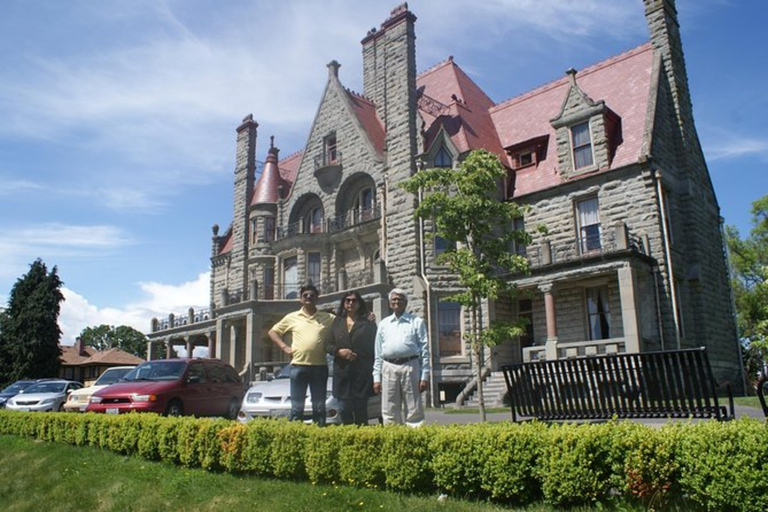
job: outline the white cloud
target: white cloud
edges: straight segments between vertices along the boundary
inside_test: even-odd
[[[43,188],[40,184],[31,181],[18,179],[0,179],[0,195],[8,195],[29,190],[39,190]]]
[[[708,160],[712,161],[742,157],[755,156],[768,161],[768,139],[744,137],[739,138],[731,136],[726,139],[716,139],[706,147],[706,152]]]
[[[68,257],[82,258],[109,254],[112,250],[132,244],[133,240],[118,227],[106,225],[70,225],[52,222],[43,224],[22,226],[18,227],[12,224],[0,225],[0,253],[3,257],[0,261],[0,281],[23,275],[28,271],[28,265],[37,258],[47,261],[57,261]]]
[[[62,331],[62,344],[71,345],[84,328],[97,326],[102,324],[116,326],[125,325],[147,334],[150,329],[151,318],[166,318],[169,313],[186,314],[188,308],[205,309],[209,299],[210,273],[201,273],[196,280],[175,285],[151,282],[143,282],[138,285],[146,295],[145,299],[135,303],[127,304],[120,308],[101,308],[92,304],[84,297],[65,287],[61,288],[65,299],[61,306],[59,325]]]

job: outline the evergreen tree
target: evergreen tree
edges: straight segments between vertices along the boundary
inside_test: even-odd
[[[147,339],[145,335],[137,330],[131,327],[123,325],[116,327],[103,324],[96,327],[87,327],[81,332],[80,337],[85,345],[101,351],[113,348],[117,348],[141,358],[146,359],[147,345]]]
[[[483,303],[515,295],[515,287],[509,278],[510,274],[528,272],[528,260],[510,249],[513,242],[524,245],[530,243],[530,235],[523,231],[514,229],[513,221],[523,215],[524,210],[515,203],[503,200],[499,191],[506,177],[506,170],[495,155],[485,150],[477,150],[470,153],[458,169],[446,168],[432,168],[420,171],[401,184],[406,191],[422,196],[414,214],[418,218],[432,221],[434,225],[433,236],[438,236],[448,242],[448,249],[438,256],[438,262],[447,265],[455,275],[463,291],[444,298],[461,304],[469,318],[468,328],[464,334],[464,339],[472,349],[481,418],[486,420],[483,386],[484,347],[497,344],[524,333],[522,325],[499,321],[489,324],[484,322]]]
[[[7,309],[0,317],[0,380],[9,382],[23,378],[35,378],[56,377],[59,369],[61,352],[59,346],[61,334],[58,324],[60,305],[64,298],[60,290],[62,283],[58,276],[56,267],[49,273],[43,261],[37,258],[30,266],[29,272],[17,280],[11,291]]]

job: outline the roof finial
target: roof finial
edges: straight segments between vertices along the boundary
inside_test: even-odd
[[[338,72],[339,68],[341,65],[338,61],[334,60],[327,64],[327,65],[329,72],[329,77],[338,77]]]
[[[566,69],[566,75],[570,76],[570,80],[572,85],[576,85],[576,76],[577,72],[573,67]]]
[[[274,148],[274,135],[271,135],[270,138],[270,149],[273,148]]]

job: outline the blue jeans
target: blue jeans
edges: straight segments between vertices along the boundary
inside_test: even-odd
[[[291,407],[290,421],[304,421],[304,407],[308,386],[310,392],[312,407],[312,421],[320,426],[324,426],[326,422],[326,410],[328,367],[324,366],[292,365],[290,377]]]

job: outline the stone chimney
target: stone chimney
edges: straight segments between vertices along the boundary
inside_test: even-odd
[[[234,186],[234,198],[232,232],[232,246],[230,266],[235,271],[230,273],[227,285],[230,290],[238,290],[245,293],[247,265],[249,218],[248,211],[254,188],[256,158],[255,160],[258,123],[254,121],[253,116],[248,114],[237,129],[236,158]]]
[[[84,357],[88,356],[85,345],[84,341],[81,337],[77,337],[76,340],[75,347],[77,351],[79,356]]]

